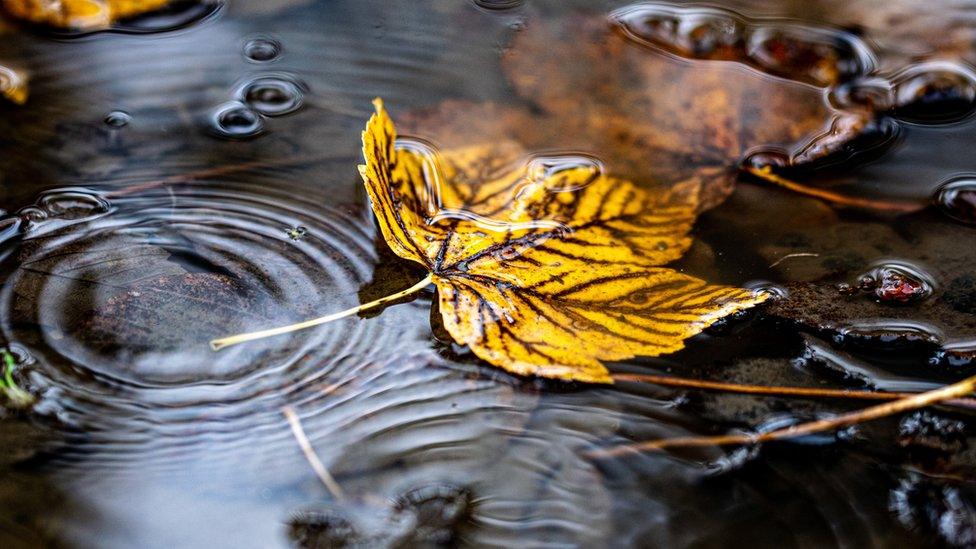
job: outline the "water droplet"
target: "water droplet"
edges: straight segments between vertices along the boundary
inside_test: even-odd
[[[28,224],[38,223],[44,221],[48,218],[48,213],[43,209],[36,206],[27,206],[17,211],[17,215],[25,222]]]
[[[78,220],[91,218],[110,211],[110,205],[106,200],[92,193],[72,190],[59,190],[44,194],[37,202],[37,206],[45,212],[49,218],[54,218],[66,220]]]
[[[915,303],[930,296],[934,290],[935,285],[932,277],[919,267],[906,262],[892,262],[879,263],[868,272],[861,276],[859,282],[859,288],[863,291],[872,293],[878,302],[893,305],[903,305]]]
[[[838,109],[847,110],[854,110],[864,108],[877,112],[885,111],[891,108],[894,102],[894,93],[892,83],[885,79],[877,77],[862,77],[851,81],[842,83],[831,88],[829,95],[829,102]]]
[[[822,86],[835,84],[872,71],[876,63],[867,45],[853,35],[834,29],[809,27],[755,20],[725,9],[693,7],[676,7],[657,4],[642,4],[617,10],[611,17],[622,29],[628,37],[640,43],[663,48],[687,58],[732,60],[745,63],[770,73],[795,79]]]
[[[580,153],[567,153],[541,156],[536,156],[529,161],[526,172],[529,180],[533,182],[542,182],[548,180],[565,171],[581,169],[591,171],[597,176],[606,172],[604,164],[596,157]],[[557,187],[550,186],[546,189],[553,192],[570,192],[582,189],[591,180],[587,180],[585,185],[565,185]]]
[[[127,126],[131,120],[131,116],[127,112],[120,110],[114,110],[107,114],[104,119],[104,123],[108,126],[114,129],[121,128]]]
[[[835,343],[844,346],[851,346],[877,350],[892,350],[907,349],[934,345],[941,346],[945,338],[943,334],[935,327],[922,323],[897,319],[864,320],[844,327],[839,328],[834,338]]]
[[[953,178],[940,185],[935,194],[934,201],[946,215],[957,221],[967,224],[976,225],[976,175],[969,175]]]
[[[257,112],[267,116],[280,116],[294,112],[302,107],[304,100],[303,85],[287,76],[266,76],[252,80],[241,87],[238,93],[239,99]]]
[[[790,156],[788,152],[784,150],[776,148],[762,148],[751,152],[746,155],[742,162],[743,167],[761,169],[766,167],[777,168],[787,167],[790,163]]]
[[[681,20],[678,26],[676,35],[677,43],[693,57],[709,57],[719,54],[720,50],[741,47],[743,36],[742,23],[729,13],[712,12],[690,13]]]
[[[976,368],[976,342],[970,341],[963,341],[945,345],[945,346],[934,354],[929,362],[935,366],[939,366],[955,374],[971,375]]]
[[[218,136],[231,139],[247,139],[255,137],[261,134],[265,131],[263,119],[258,113],[239,102],[233,101],[219,106],[211,115],[212,131]]]
[[[945,62],[932,62],[912,66],[895,77],[895,113],[899,118],[916,123],[938,124],[957,121],[971,114],[976,107],[976,73],[957,64]]]
[[[854,77],[870,73],[876,64],[866,45],[853,36],[839,31],[787,25],[763,25],[756,28],[751,34],[748,47],[750,56],[760,67],[774,74],[789,76],[804,76],[808,82],[820,85],[828,85],[848,80]]]
[[[251,61],[260,63],[273,61],[280,56],[282,49],[281,43],[273,38],[267,37],[256,37],[247,41],[243,47],[243,53],[246,58]]]

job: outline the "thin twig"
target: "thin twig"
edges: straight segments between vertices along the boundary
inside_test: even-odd
[[[956,383],[937,389],[849,413],[837,415],[831,418],[804,423],[764,433],[694,437],[676,437],[622,445],[606,449],[587,452],[588,456],[595,459],[620,456],[638,452],[660,450],[665,448],[734,445],[746,445],[793,438],[841,428],[925,407],[968,395],[976,389],[976,376],[972,376]]]
[[[293,434],[299,446],[307,460],[319,478],[335,499],[340,500],[346,497],[341,487],[318,457],[311,445],[303,429],[299,418],[295,411],[290,406],[286,406],[281,409],[291,428]]]
[[[768,165],[761,168],[749,167],[742,167],[741,170],[765,181],[800,194],[820,199],[836,205],[881,211],[905,213],[917,211],[923,208],[924,204],[917,202],[894,202],[853,197],[834,192],[805,185],[785,178],[774,173]]]
[[[784,261],[788,259],[794,258],[809,257],[819,257],[819,253],[800,252],[802,253],[794,253],[788,254],[775,261],[775,262],[769,265],[769,268],[773,268],[780,264]]]
[[[832,398],[862,400],[881,400],[890,401],[914,396],[920,393],[868,391],[854,390],[814,388],[783,386],[766,386],[739,384],[692,379],[669,376],[663,376],[643,374],[612,374],[614,381],[621,381],[647,383],[664,386],[679,387],[744,394],[779,396],[790,396],[810,398]],[[941,404],[976,409],[976,399],[964,398],[948,400]]]

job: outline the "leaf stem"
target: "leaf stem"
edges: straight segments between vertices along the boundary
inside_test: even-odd
[[[925,407],[952,399],[964,397],[976,390],[976,376],[972,376],[956,383],[937,389],[875,406],[825,419],[804,423],[760,434],[742,434],[695,437],[679,437],[654,440],[617,446],[603,450],[592,451],[587,454],[591,458],[617,457],[631,453],[679,447],[695,447],[725,445],[745,445],[787,439],[841,428]]]
[[[796,182],[775,174],[768,165],[761,168],[749,167],[741,167],[742,171],[772,184],[803,195],[813,197],[837,205],[880,211],[897,212],[905,213],[917,211],[924,207],[923,203],[882,201],[853,197],[830,191],[809,186]]]
[[[271,329],[239,334],[210,341],[211,348],[215,351],[244,342],[280,335],[297,331],[338,320],[401,298],[415,293],[427,287],[433,280],[433,273],[409,288],[382,298],[339,312],[294,324]]]
[[[830,398],[868,400],[883,400],[890,401],[917,395],[919,393],[873,391],[782,386],[767,386],[739,384],[665,376],[641,374],[614,374],[612,378],[616,381],[646,383],[663,386],[680,387],[743,394],[779,396],[792,396],[804,398]],[[942,404],[951,405],[976,410],[976,399],[949,399]]]

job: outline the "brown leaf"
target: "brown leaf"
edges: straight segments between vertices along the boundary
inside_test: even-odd
[[[649,37],[639,39],[616,18],[566,15],[531,18],[525,28],[519,31],[503,59],[504,72],[525,104],[508,105],[446,102],[437,107],[408,114],[400,123],[405,133],[417,135],[443,148],[455,148],[486,140],[514,140],[529,151],[550,150],[578,151],[601,160],[609,171],[646,187],[667,187],[684,181],[700,186],[701,210],[717,205],[731,192],[741,160],[755,151],[771,151],[796,165],[813,163],[837,153],[869,127],[875,113],[864,110],[840,111],[825,103],[823,90],[810,84],[826,85],[838,81],[849,60],[843,49],[807,36],[788,36],[790,46],[803,52],[775,67],[763,66],[765,72],[794,77],[799,83],[769,76],[751,67],[741,44],[710,56],[697,53],[699,58],[724,59],[725,63],[682,59],[669,54],[675,48]],[[723,16],[729,12],[711,10]]]

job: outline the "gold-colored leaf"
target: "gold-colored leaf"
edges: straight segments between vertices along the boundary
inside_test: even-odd
[[[599,163],[570,158],[534,158],[527,161],[517,145],[507,142],[436,153],[415,142],[397,143],[395,127],[378,99],[376,111],[363,134],[365,164],[360,169],[383,235],[396,255],[426,266],[437,289],[444,325],[457,343],[468,345],[478,357],[514,373],[597,383],[612,383],[603,361],[667,353],[683,348],[684,340],[724,316],[761,302],[764,297],[743,289],[713,285],[659,266],[679,258],[692,242],[688,236],[698,205],[697,185],[684,185],[652,192],[605,174]]]
[[[3,0],[3,7],[10,15],[33,23],[60,28],[90,30],[108,27],[115,21],[161,9],[169,4],[169,0]]]

